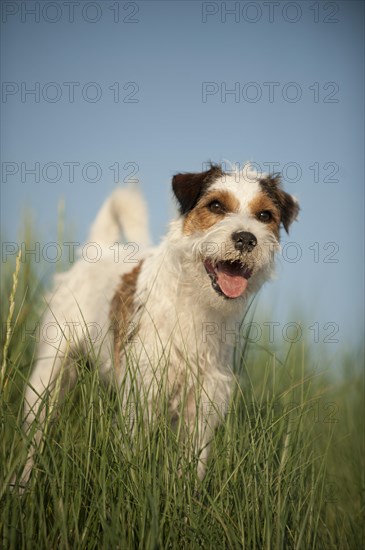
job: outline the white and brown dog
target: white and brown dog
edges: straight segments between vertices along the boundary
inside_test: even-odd
[[[148,248],[147,214],[143,200],[135,189],[117,189],[106,202],[97,217],[90,234],[89,243],[96,243],[102,252],[97,262],[81,257],[68,272],[57,276],[48,309],[42,321],[43,335],[57,323],[59,338],[43,339],[39,346],[37,362],[31,375],[25,398],[25,426],[28,431],[36,417],[42,426],[45,413],[40,404],[46,391],[52,396],[58,386],[60,398],[76,379],[75,351],[79,351],[95,359],[101,374],[108,379],[113,379],[127,396],[126,387],[137,384],[139,395],[145,400],[146,416],[150,415],[162,393],[167,397],[172,418],[180,417],[192,437],[192,450],[198,461],[198,474],[201,479],[204,475],[210,439],[230,399],[233,377],[231,368],[234,342],[229,339],[230,330],[222,339],[219,330],[204,331],[206,326],[236,326],[242,319],[250,299],[273,272],[274,254],[279,248],[279,231],[281,223],[287,232],[299,209],[296,199],[282,190],[279,178],[275,176],[260,176],[245,165],[241,171],[225,173],[219,165],[211,165],[210,169],[201,173],[181,173],[173,176],[172,187],[181,213],[171,224],[167,235],[157,248]],[[34,445],[40,440],[42,430],[38,428],[22,477],[22,484],[28,480],[33,464]],[[139,243],[138,253],[134,253],[133,245],[116,246],[122,232],[126,242]]]

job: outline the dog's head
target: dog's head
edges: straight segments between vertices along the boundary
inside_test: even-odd
[[[281,224],[287,232],[293,220],[297,217],[299,206],[295,198],[287,193],[282,188],[279,176],[260,176],[255,172],[248,170],[247,164],[242,171],[226,174],[219,165],[211,165],[210,169],[201,173],[181,173],[174,176],[172,182],[173,191],[178,201],[181,216],[180,235],[182,245],[191,251],[195,266],[194,271],[203,292],[208,291],[220,300],[241,301],[257,290],[271,275],[274,264],[274,254],[279,248],[280,229]]]

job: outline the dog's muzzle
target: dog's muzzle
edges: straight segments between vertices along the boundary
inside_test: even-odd
[[[250,269],[239,261],[222,261],[214,262],[208,258],[204,263],[205,268],[211,280],[213,288],[217,293],[229,299],[233,299],[242,296],[246,289],[248,284],[248,280],[252,273]]]
[[[252,269],[245,264],[243,260],[237,259],[216,261],[209,258],[204,261],[205,269],[211,280],[213,289],[220,295],[228,299],[233,299],[241,297],[244,293],[248,285],[248,281],[252,274]],[[231,236],[235,250],[239,253],[246,256],[253,251],[257,244],[257,239],[252,233],[244,231],[237,231]]]

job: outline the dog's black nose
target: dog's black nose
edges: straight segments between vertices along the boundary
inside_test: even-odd
[[[252,233],[243,231],[239,231],[232,234],[232,239],[234,243],[235,249],[241,252],[246,251],[251,252],[257,244],[257,239]]]

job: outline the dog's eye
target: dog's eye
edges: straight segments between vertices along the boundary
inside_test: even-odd
[[[217,200],[213,200],[212,202],[208,204],[208,207],[210,211],[217,214],[221,214],[225,213],[225,210],[223,205]]]
[[[270,211],[261,211],[263,212],[259,212],[257,215],[258,220],[264,223],[269,223],[272,219],[273,217]]]

